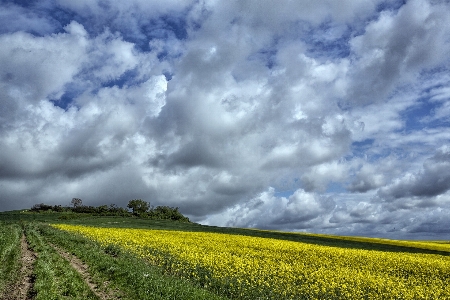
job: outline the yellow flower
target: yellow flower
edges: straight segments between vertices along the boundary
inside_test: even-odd
[[[59,224],[53,227],[82,234],[105,245],[116,244],[136,254],[178,276],[196,281],[203,285],[227,290],[231,294],[250,299],[261,297],[273,299],[294,299],[302,296],[317,299],[450,299],[450,260],[448,256],[375,251],[357,249],[330,247],[283,240],[217,233],[134,229],[100,228]]]

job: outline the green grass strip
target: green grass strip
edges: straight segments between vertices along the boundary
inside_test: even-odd
[[[6,224],[2,222],[0,224],[0,295],[4,292],[6,292],[5,289],[8,285],[18,279],[18,275],[20,271],[20,240],[22,232],[21,227],[17,224]]]
[[[35,224],[27,224],[25,228],[26,235],[31,247],[37,254],[37,258],[34,269],[34,273],[36,280],[34,285],[35,300],[72,299],[98,299],[83,280],[80,274],[76,272],[64,258],[63,258],[49,245],[46,242],[40,234]]]
[[[151,265],[131,254],[114,247],[102,247],[97,243],[79,235],[72,234],[58,230],[46,225],[40,225],[40,229],[45,238],[69,252],[75,255],[89,265],[91,275],[95,281],[108,281],[111,287],[123,291],[126,295],[121,299],[177,299],[181,300],[190,299],[196,300],[203,299],[228,299],[217,295],[198,286],[194,286],[191,282],[164,274],[164,271],[157,267]]]
[[[341,248],[397,252],[435,254],[449,256],[450,252],[449,241],[441,241],[433,243],[425,241],[400,241],[385,239],[358,237],[351,237],[331,235],[290,232],[273,231],[243,228],[233,228],[209,226],[192,223],[175,222],[166,220],[153,220],[134,218],[108,217],[94,217],[90,218],[78,219],[66,221],[57,220],[57,223],[63,223],[77,225],[112,228],[126,228],[168,230],[172,230],[194,232],[209,232],[267,238],[283,240]]]

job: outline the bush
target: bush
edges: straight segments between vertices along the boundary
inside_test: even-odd
[[[108,206],[106,205],[100,205],[102,206],[98,206],[96,209],[96,213],[101,214],[106,214],[108,211]]]
[[[53,207],[51,205],[47,205],[43,203],[39,203],[41,204],[35,204],[31,209],[31,211],[39,212],[42,211],[47,211],[52,210]]]
[[[63,207],[60,205],[56,205],[52,206],[41,203],[42,204],[36,204],[29,210],[32,212],[58,212],[60,213],[71,212],[79,214],[84,214],[108,216],[115,216],[128,217],[131,215],[129,211],[112,203],[109,207],[106,205],[102,205],[97,207],[91,206],[84,206],[82,205],[74,207]],[[136,199],[130,201],[127,207],[133,209],[133,215],[140,218],[146,218],[164,220],[171,220],[185,222],[190,222],[189,218],[180,213],[178,207],[160,206],[150,209],[150,204],[140,199]],[[70,219],[77,218],[80,216],[72,215],[61,215],[59,219]]]
[[[92,213],[92,214],[97,212],[97,208],[92,206],[78,206],[73,208],[72,207],[72,211],[78,213]]]
[[[183,215],[178,211],[178,207],[175,208],[167,206],[157,206],[157,207],[153,209],[148,212],[148,216],[153,219],[166,219],[185,222],[190,222],[189,218],[188,218]]]
[[[66,211],[66,208],[65,208],[60,205],[54,205],[52,209],[53,211],[58,212],[62,212]]]

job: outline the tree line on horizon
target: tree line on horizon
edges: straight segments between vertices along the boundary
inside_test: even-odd
[[[126,208],[119,207],[115,204],[95,206],[85,206],[80,198],[73,198],[71,202],[72,206],[50,205],[42,203],[33,205],[30,210],[32,212],[63,212],[95,215],[104,216],[119,216],[126,217],[133,216],[142,218],[157,219],[164,219],[185,222],[190,222],[190,220],[180,212],[178,207],[160,206],[153,207],[147,202],[141,199],[136,199],[130,200]],[[70,216],[61,216],[61,218],[70,218]]]

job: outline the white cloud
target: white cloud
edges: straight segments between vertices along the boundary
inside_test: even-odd
[[[382,101],[393,92],[397,85],[412,80],[417,76],[417,72],[434,66],[438,63],[447,61],[447,56],[445,52],[447,42],[445,36],[448,36],[450,28],[445,21],[449,13],[448,5],[432,6],[426,1],[420,0],[414,0],[407,3],[396,12],[382,12],[378,19],[368,25],[363,35],[354,37],[350,43],[354,57],[354,68],[350,73],[351,79],[348,100],[354,103],[367,104],[375,100]]]
[[[51,18],[47,18],[38,12],[20,6],[13,3],[6,3],[6,5],[2,6],[2,10],[0,12],[0,33],[6,33],[20,31],[31,32],[43,35],[51,33],[55,30],[56,26]]]
[[[18,14],[22,19],[33,8],[42,15],[30,13],[29,23],[7,27],[0,37],[0,185],[4,194],[0,199],[2,207],[14,208],[16,202],[26,207],[38,202],[58,203],[64,198],[81,197],[89,206],[114,202],[123,206],[132,198],[142,198],[154,204],[177,206],[196,221],[223,225],[346,233],[366,232],[371,235],[400,231],[408,232],[439,231],[429,223],[435,218],[444,225],[441,216],[449,210],[444,147],[430,158],[430,153],[448,142],[449,132],[444,125],[448,117],[448,40],[448,4],[432,4],[426,1],[410,1],[405,4],[374,1],[271,2],[233,1],[160,2],[65,1],[61,0],[26,9],[7,5],[4,15]],[[420,208],[427,209],[427,217],[419,217]],[[28,29],[36,23],[38,31]]]
[[[379,169],[380,169],[379,165],[376,166],[368,163],[364,163],[361,167],[347,188],[349,191],[356,192],[366,192],[380,187],[385,184],[385,174],[381,173]]]
[[[301,180],[304,187],[307,191],[319,191],[324,192],[330,182],[345,182],[347,177],[348,170],[348,166],[344,163],[340,163],[337,161],[333,161],[322,164],[313,166],[308,170],[301,176]]]
[[[2,46],[0,57],[2,85],[2,98],[10,99],[14,102],[18,100],[29,101],[38,101],[52,95],[60,95],[64,89],[64,85],[72,80],[75,75],[80,71],[80,68],[86,58],[85,56],[87,43],[86,38],[86,33],[82,25],[74,22],[65,27],[67,32],[50,36],[38,37],[22,32],[17,32],[0,36],[0,42]]]
[[[211,220],[207,220],[206,223],[211,222],[215,224],[219,219],[226,222],[220,225],[240,227],[250,227],[270,229],[285,229],[294,227],[298,229],[310,228],[317,225],[321,225],[324,220],[323,216],[331,212],[334,208],[335,203],[331,198],[312,193],[308,193],[301,189],[297,190],[293,195],[288,198],[275,196],[275,189],[271,188],[243,204],[238,204],[230,208],[221,215],[211,217]]]
[[[102,81],[106,81],[118,79],[123,73],[136,67],[139,63],[137,54],[134,48],[134,44],[129,42],[124,41],[120,35],[114,35],[107,31],[94,40],[89,50],[91,67],[94,67],[93,75]]]
[[[57,0],[58,4],[64,7],[69,8],[81,14],[88,12],[100,15],[105,14],[105,9],[107,13],[111,13],[109,10],[121,12],[123,14],[138,11],[142,13],[150,14],[154,16],[167,14],[174,10],[182,10],[191,3],[178,0],[170,0],[162,2],[157,2],[141,0],[137,0],[124,2],[118,2],[110,0],[102,1],[83,0],[79,1]]]

